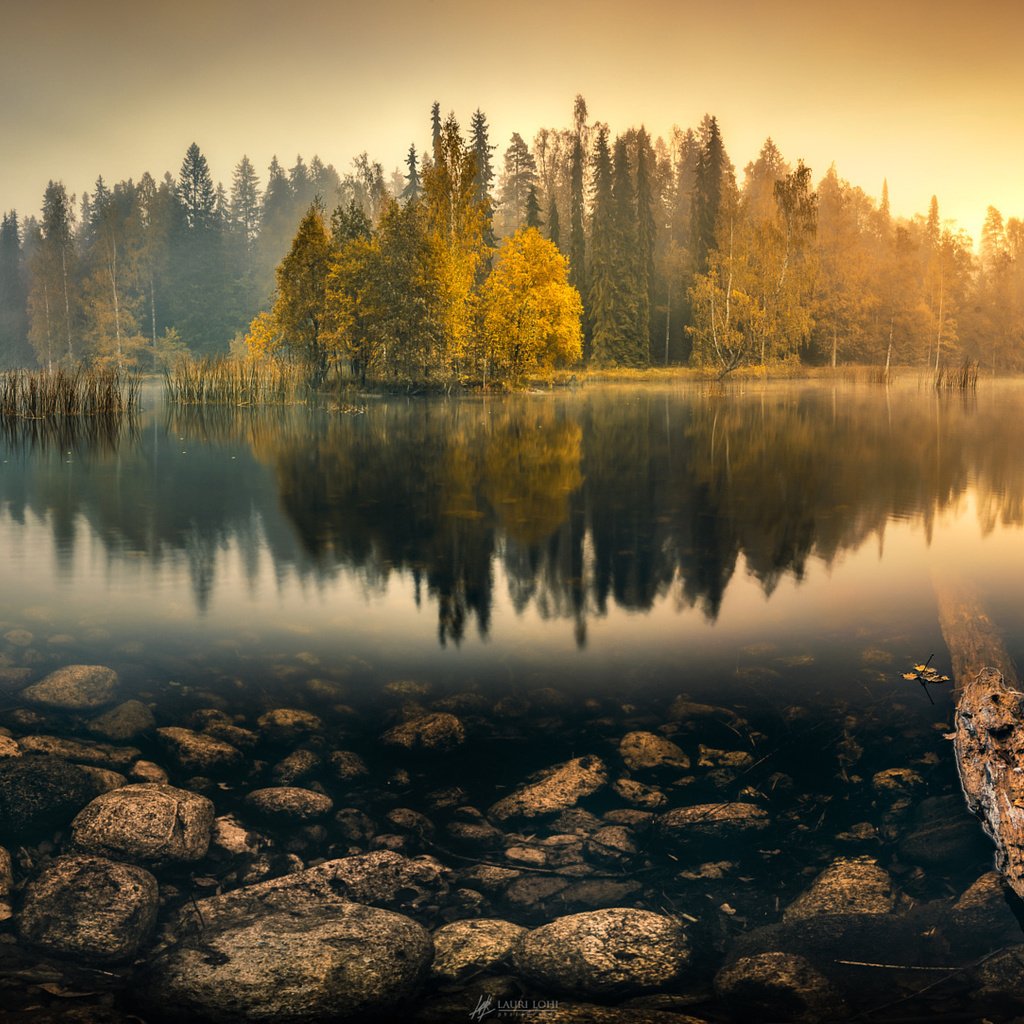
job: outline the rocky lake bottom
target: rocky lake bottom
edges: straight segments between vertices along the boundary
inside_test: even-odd
[[[715,702],[687,692],[588,693],[577,679],[543,686],[457,687],[399,678],[369,690],[297,662],[279,687],[166,684],[128,689],[115,670],[98,665],[33,668],[30,644],[14,629],[5,637],[0,733],[0,1000],[4,1021],[127,1022],[525,1019],[603,1022],[1014,1020],[1024,1015],[1024,941],[1015,900],[993,868],[993,847],[964,805],[948,738],[952,710],[947,687],[932,706],[916,687],[892,685],[826,702]]]

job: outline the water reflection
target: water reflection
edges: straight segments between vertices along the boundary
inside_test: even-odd
[[[395,572],[414,579],[416,598],[436,604],[440,643],[459,642],[472,623],[484,635],[491,627],[498,563],[514,609],[572,622],[578,644],[585,644],[588,622],[611,606],[642,613],[664,599],[716,619],[740,561],[769,596],[786,575],[801,579],[812,556],[828,564],[874,537],[882,545],[887,523],[896,519],[919,521],[929,538],[937,516],[973,493],[983,529],[1024,522],[1024,470],[1016,438],[1024,391],[1010,385],[983,391],[975,401],[910,387],[891,391],[790,387],[681,393],[617,390],[485,400],[369,400],[360,413],[299,408],[240,410],[155,409],[116,437],[56,434],[28,425],[1,434],[0,504],[14,524],[33,516],[48,523],[60,561],[70,573],[80,520],[101,540],[110,559],[141,554],[153,565],[184,557],[197,606],[205,609],[217,584],[219,555],[230,546],[239,551],[251,586],[266,552],[280,580],[291,574],[325,588],[342,572],[358,574],[365,586],[382,592]]]

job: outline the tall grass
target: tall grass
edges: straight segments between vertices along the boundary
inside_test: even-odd
[[[217,357],[198,360],[188,359],[178,360],[165,374],[165,382],[168,396],[172,402],[182,405],[219,405],[242,406],[292,403],[299,400],[305,388],[305,379],[300,367],[271,361],[258,362],[244,359]]]
[[[118,417],[134,412],[138,407],[139,377],[112,369],[60,369],[35,371],[17,370],[0,373],[0,420],[47,420],[78,417]]]
[[[976,390],[978,378],[978,363],[966,359],[959,368],[955,369],[940,367],[935,376],[935,387],[938,391],[942,389],[963,390]]]

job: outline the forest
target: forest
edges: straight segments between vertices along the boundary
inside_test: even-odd
[[[85,364],[160,371],[185,355],[282,355],[305,366],[314,385],[340,370],[360,381],[504,383],[559,367],[633,367],[695,365],[725,372],[747,365],[911,365],[933,369],[972,360],[990,372],[1024,369],[1024,223],[990,206],[978,245],[942,215],[934,196],[926,212],[908,219],[892,215],[884,182],[877,200],[830,167],[818,181],[802,161],[790,162],[768,137],[756,158],[736,172],[715,116],[653,140],[642,126],[613,136],[577,96],[569,126],[538,130],[530,145],[516,132],[500,157],[479,109],[465,130],[435,102],[425,152],[410,144],[405,169],[389,174],[364,152],[344,175],[317,157],[284,168],[275,157],[263,178],[243,155],[227,187],[215,183],[198,144],[189,145],[178,173],[108,184],[102,178],[78,201],[58,179],[47,183],[39,217],[8,211],[0,224],[0,366]]]

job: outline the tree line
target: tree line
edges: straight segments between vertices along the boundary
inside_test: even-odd
[[[484,113],[474,113],[467,132],[433,105],[430,141],[422,155],[410,145],[405,171],[388,175],[364,153],[344,176],[316,158],[286,170],[274,159],[263,184],[252,163],[243,156],[228,188],[215,184],[198,145],[190,146],[177,175],[97,185],[76,204],[60,182],[48,183],[39,218],[7,213],[0,224],[0,360],[13,366],[78,361],[159,367],[184,352],[214,355],[248,338],[251,351],[287,353],[306,362],[315,381],[341,363],[359,379],[508,381],[558,363],[601,367],[693,364],[727,370],[788,360],[835,366],[847,362],[937,366],[972,359],[993,370],[1024,369],[1024,222],[989,208],[979,245],[942,217],[935,197],[924,214],[904,219],[891,215],[885,184],[877,201],[830,168],[816,184],[810,168],[785,159],[770,138],[740,175],[730,161],[716,117],[653,140],[642,126],[613,136],[577,96],[569,126],[540,129],[529,144],[516,132],[498,161]]]

